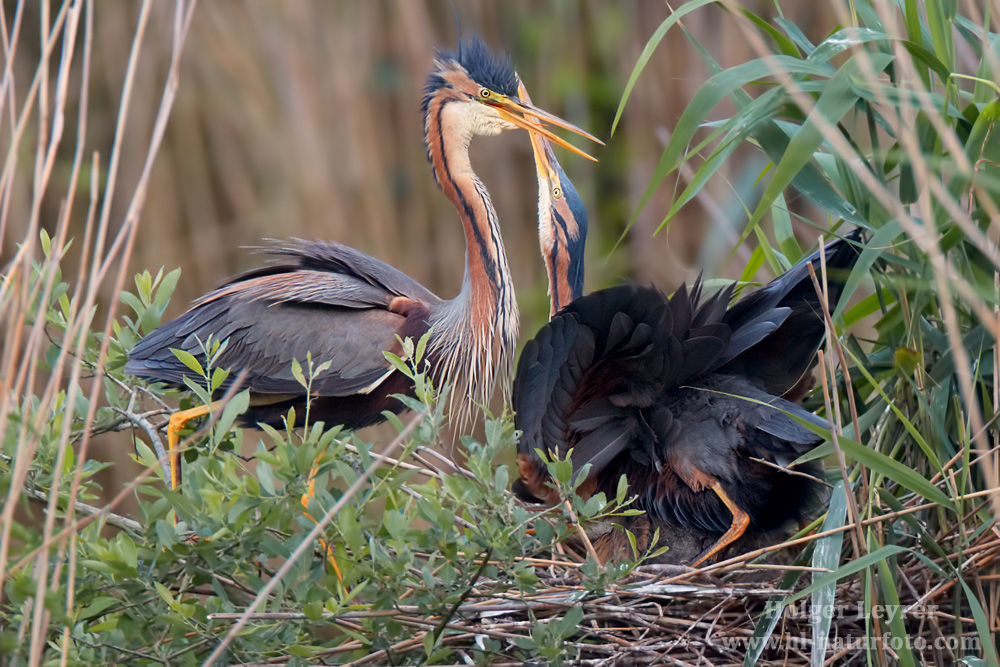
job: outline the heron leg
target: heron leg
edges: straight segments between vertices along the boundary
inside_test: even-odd
[[[697,567],[707,560],[715,556],[725,548],[742,536],[749,524],[750,520],[749,515],[738,507],[727,495],[719,482],[715,481],[711,488],[719,497],[733,515],[732,524],[725,534],[693,563],[691,567]]]
[[[168,459],[170,475],[169,483],[172,490],[176,490],[181,483],[180,454],[179,450],[180,432],[189,421],[209,414],[216,404],[204,405],[187,410],[177,412],[171,415],[167,428],[168,442]]]
[[[319,465],[322,458],[327,453],[327,448],[324,448],[316,458],[310,470],[307,482],[307,491],[302,496],[300,501],[305,509],[304,516],[315,524],[319,522],[309,513],[308,509],[310,502],[315,496],[315,479],[318,473]],[[335,557],[332,546],[323,538],[317,538],[325,554],[327,559],[340,582],[343,582],[343,576]]]

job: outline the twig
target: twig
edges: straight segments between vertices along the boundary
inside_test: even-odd
[[[108,523],[122,529],[130,531],[138,535],[142,535],[145,529],[139,522],[115,513],[106,512],[100,508],[78,501],[70,505],[70,509],[76,513],[91,516],[103,515],[104,520]],[[43,491],[29,487],[24,487],[22,492],[34,500],[43,503],[49,503],[49,495]]]
[[[148,421],[147,416],[158,414],[163,414],[162,410],[157,410],[141,414],[132,412],[133,405],[135,398],[134,392],[128,406],[125,410],[117,408],[112,408],[114,412],[120,415],[133,424],[140,426],[145,432],[150,439],[164,475],[164,479],[170,480],[169,457],[156,428]]]

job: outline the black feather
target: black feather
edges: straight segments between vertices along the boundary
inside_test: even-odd
[[[623,473],[638,496],[637,506],[657,519],[713,534],[726,532],[734,515],[709,487],[716,483],[750,518],[751,529],[765,532],[806,516],[821,495],[822,485],[782,469],[822,440],[788,414],[819,425],[823,420],[779,396],[787,384],[807,370],[824,333],[819,304],[807,270],[821,260],[817,252],[771,283],[730,306],[732,287],[708,296],[700,279],[691,288],[681,286],[669,299],[656,289],[626,285],[599,291],[568,304],[559,317],[574,316],[579,327],[576,341],[548,394],[530,374],[551,379],[556,354],[542,361],[530,342],[519,367],[514,389],[517,425],[525,431],[523,443],[543,440],[563,453],[572,448],[574,468],[591,463],[591,488],[613,496]],[[859,255],[853,246],[856,234],[826,246],[831,300],[840,297],[842,281]],[[548,324],[537,334],[535,341],[550,341],[559,325]],[[797,468],[810,474],[821,473],[821,467],[813,463]]]

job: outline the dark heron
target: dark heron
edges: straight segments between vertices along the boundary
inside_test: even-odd
[[[668,297],[654,288],[626,285],[602,290],[568,303],[527,343],[519,362],[512,394],[517,426],[522,432],[518,448],[519,479],[514,489],[528,501],[554,503],[560,499],[536,450],[571,457],[575,471],[591,466],[579,491],[584,497],[602,491],[612,498],[623,474],[645,515],[633,524],[640,548],[648,547],[653,525],[677,526],[720,537],[693,562],[696,566],[713,557],[749,530],[762,534],[804,517],[817,501],[822,487],[812,478],[823,471],[816,462],[790,467],[791,463],[823,440],[792,417],[818,424],[826,423],[784,396],[806,377],[825,332],[821,307],[809,274],[809,265],[819,269],[821,257],[818,251],[772,282],[731,304],[733,286],[709,296],[700,280]],[[564,285],[574,297],[581,281],[568,275],[584,242],[573,230],[586,230],[585,213],[577,195],[544,140],[533,140],[539,174],[541,242],[550,272],[561,272],[552,285]],[[825,246],[831,308],[839,300],[844,280],[858,257],[858,231]],[[620,531],[609,531],[594,543],[602,562],[631,549]]]
[[[140,378],[180,386],[190,371],[171,350],[179,348],[201,358],[205,340],[228,341],[216,364],[233,370],[228,383],[241,374],[251,393],[251,408],[241,417],[245,423],[279,425],[290,407],[304,405],[306,392],[291,372],[292,361],[311,358],[331,365],[314,379],[311,413],[315,419],[355,429],[383,421],[383,411],[400,412],[404,406],[391,395],[412,393],[411,382],[384,359],[383,351],[403,355],[397,337],[417,339],[431,331],[427,354],[436,381],[451,383],[467,414],[472,405],[487,403],[498,377],[507,380],[519,317],[496,213],[486,189],[472,169],[468,149],[473,137],[519,128],[538,134],[585,157],[590,157],[554,135],[545,125],[563,128],[598,142],[592,135],[517,98],[518,79],[509,58],[491,53],[481,40],[474,38],[453,52],[439,52],[427,81],[422,106],[427,156],[436,182],[458,211],[466,239],[465,272],[461,290],[455,299],[443,300],[403,273],[366,254],[334,242],[297,242],[270,251],[280,262],[245,274],[202,297],[184,314],[147,335],[132,349],[125,371]],[[175,413],[168,424],[171,484],[175,488],[180,482],[176,453],[180,431],[189,420],[208,414],[210,405]]]

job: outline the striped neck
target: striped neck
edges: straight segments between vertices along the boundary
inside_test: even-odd
[[[473,170],[469,155],[469,145],[474,134],[485,133],[470,110],[471,102],[447,88],[438,91],[429,102],[425,119],[425,139],[428,156],[436,182],[458,211],[466,239],[465,270],[461,291],[457,297],[444,306],[431,323],[438,334],[434,346],[438,353],[437,376],[452,382],[452,408],[458,400],[462,408],[460,422],[468,419],[474,406],[487,404],[498,376],[503,382],[506,396],[513,350],[516,343],[518,317],[511,276],[496,213],[486,189]]]

